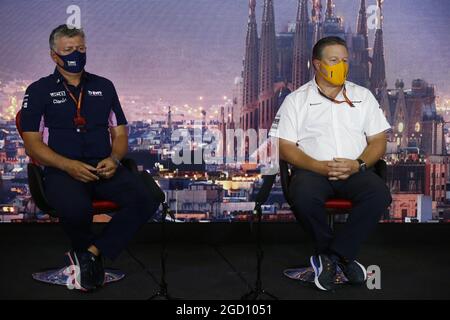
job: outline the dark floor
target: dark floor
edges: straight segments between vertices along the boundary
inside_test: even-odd
[[[268,224],[263,227],[265,256],[263,267],[263,286],[281,299],[450,299],[450,225],[381,225],[363,247],[359,260],[366,265],[378,265],[381,269],[381,290],[370,290],[365,286],[357,287],[345,286],[333,293],[324,293],[284,277],[282,272],[285,268],[306,263],[312,247],[299,227],[294,224]],[[168,225],[167,232],[169,236],[167,271],[169,290],[173,295],[188,299],[238,299],[248,290],[245,280],[252,285],[255,278],[255,249],[246,224],[187,225]],[[0,299],[145,299],[155,292],[157,286],[149,275],[125,251],[111,266],[122,269],[127,274],[124,280],[110,285],[95,293],[85,294],[61,287],[42,284],[31,279],[31,273],[42,268],[60,266],[63,261],[63,254],[67,248],[67,241],[57,225],[0,225]],[[159,278],[160,273],[158,240],[160,236],[159,224],[151,224],[144,227],[130,246],[130,250],[150,267],[152,272]]]

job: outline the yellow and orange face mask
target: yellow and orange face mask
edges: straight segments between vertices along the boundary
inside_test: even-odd
[[[349,69],[348,63],[344,62],[345,61],[340,61],[340,62],[336,64],[331,66],[321,62],[321,66],[319,68],[319,73],[322,77],[325,80],[331,84],[338,86],[340,86],[344,84],[347,78]],[[325,69],[325,72],[322,71],[322,69]]]

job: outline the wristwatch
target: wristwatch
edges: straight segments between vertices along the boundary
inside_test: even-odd
[[[367,165],[362,159],[358,158],[357,160],[359,164],[359,172],[365,172],[367,168]]]
[[[120,166],[121,164],[120,160],[115,157],[111,155],[110,158],[115,162],[117,166]]]

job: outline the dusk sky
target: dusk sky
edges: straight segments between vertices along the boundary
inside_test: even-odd
[[[20,79],[35,80],[52,72],[54,66],[48,56],[48,37],[51,30],[59,24],[67,22],[66,8],[73,3],[81,7],[81,22],[87,34],[88,58],[87,70],[109,78],[115,83],[119,94],[134,95],[141,99],[156,100],[160,97],[172,104],[199,104],[198,96],[203,96],[204,107],[221,102],[223,95],[230,96],[235,77],[241,74],[248,10],[248,0],[86,0],[82,1],[38,0],[0,0],[0,27],[2,39],[0,54],[0,80]],[[412,79],[421,78],[436,85],[439,93],[450,99],[450,0],[386,0],[384,7],[384,37],[388,84],[391,88],[398,77],[404,79],[406,88],[410,88]],[[291,22],[295,20],[298,0],[274,0],[277,31],[281,31]],[[354,30],[360,0],[335,0],[336,12],[344,18],[346,24]],[[257,0],[258,28],[261,24],[262,0]],[[373,45],[373,29],[370,33],[370,45]],[[375,4],[375,0],[367,0],[368,5]]]

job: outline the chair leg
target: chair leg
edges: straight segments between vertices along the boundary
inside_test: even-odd
[[[334,214],[328,214],[328,223],[331,229],[334,230]]]

